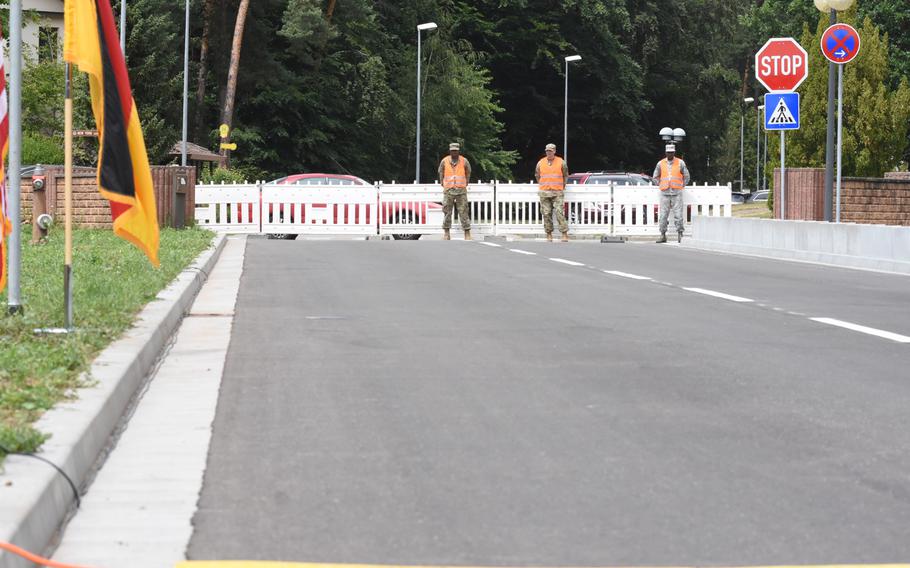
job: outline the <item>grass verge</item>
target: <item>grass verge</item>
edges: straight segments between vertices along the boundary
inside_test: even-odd
[[[24,315],[7,315],[7,290],[0,294],[0,440],[0,446],[12,452],[29,452],[37,450],[47,437],[32,426],[40,415],[60,401],[73,396],[80,383],[80,374],[86,370],[95,356],[130,327],[137,313],[165,287],[195,258],[211,244],[213,233],[199,229],[162,229],[160,237],[160,268],[155,269],[140,251],[108,230],[92,229],[75,229],[73,235],[73,315],[76,332],[64,335],[34,333],[36,328],[62,327],[64,323],[63,285],[63,230],[54,230],[46,243],[35,245],[24,244],[22,251],[21,292]],[[22,232],[26,243],[31,228],[24,225]],[[0,460],[6,454],[0,449]]]
[[[764,202],[754,203],[734,204],[732,210],[732,217],[751,218],[755,218],[768,219],[772,218],[772,212],[768,209],[768,205]]]

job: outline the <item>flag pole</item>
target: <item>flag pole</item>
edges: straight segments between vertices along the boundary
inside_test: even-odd
[[[64,277],[65,299],[65,329],[69,331],[73,330],[73,309],[72,252],[72,183],[73,157],[72,143],[73,109],[71,92],[72,70],[70,63],[65,64],[65,76],[64,124],[65,136],[64,146],[65,156],[65,256]]]
[[[9,144],[8,193],[8,214],[12,227],[12,232],[9,236],[8,247],[8,314],[21,314],[23,310],[21,294],[21,218],[20,205],[21,195],[22,119],[21,97],[22,70],[22,0],[10,0],[9,5],[9,59],[10,65],[8,91]]]

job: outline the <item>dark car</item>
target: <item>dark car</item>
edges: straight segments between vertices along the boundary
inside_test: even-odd
[[[770,190],[763,190],[752,193],[747,202],[768,202],[770,194]]]
[[[731,200],[732,204],[740,204],[745,203],[748,196],[745,194],[739,192],[731,191]]]

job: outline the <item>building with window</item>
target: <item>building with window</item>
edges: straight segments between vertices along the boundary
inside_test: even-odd
[[[23,49],[26,58],[35,61],[42,61],[61,58],[64,22],[64,0],[22,0],[24,25],[22,31]],[[4,2],[0,5],[4,11],[8,11],[8,2]],[[7,72],[9,70],[8,53],[5,60]]]

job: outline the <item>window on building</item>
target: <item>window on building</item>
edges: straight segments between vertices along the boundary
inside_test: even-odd
[[[55,27],[39,27],[38,40],[38,56],[39,62],[52,62],[59,60],[59,29]]]

